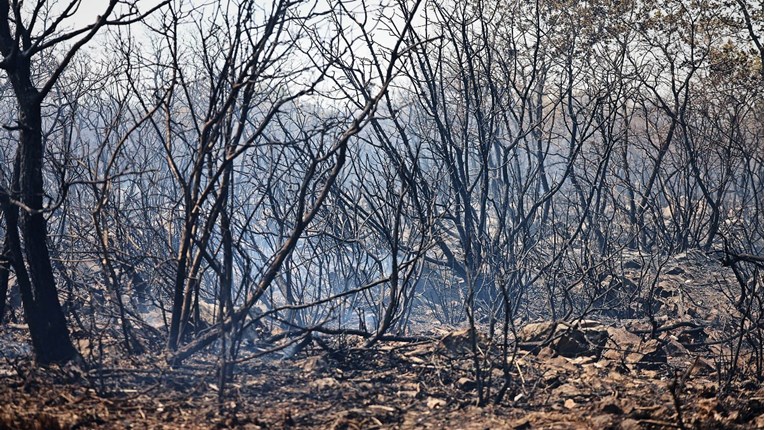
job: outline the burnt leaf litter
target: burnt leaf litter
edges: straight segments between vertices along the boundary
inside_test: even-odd
[[[719,273],[700,264],[691,268],[688,256],[661,275],[658,311],[654,323],[643,319],[588,318],[569,322],[527,321],[517,330],[512,361],[503,367],[499,346],[482,334],[477,335],[478,357],[484,364],[480,382],[490,401],[479,407],[470,330],[422,320],[423,334],[405,342],[385,341],[367,349],[358,337],[340,336],[307,343],[293,356],[271,354],[240,362],[221,392],[218,358],[212,350],[197,354],[180,366],[169,366],[160,345],[140,356],[127,356],[117,353],[118,339],[103,339],[99,349],[102,355],[84,365],[37,367],[31,362],[24,325],[7,324],[2,329],[0,371],[0,429],[175,428],[200,429],[495,429],[750,429],[763,427],[763,382],[745,348],[731,376],[734,342],[729,340],[734,309],[719,292]],[[502,386],[506,389],[498,403],[495,397]]]

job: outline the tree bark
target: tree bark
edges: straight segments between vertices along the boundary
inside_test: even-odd
[[[17,57],[14,66],[7,69],[9,79],[12,83],[18,104],[19,143],[14,168],[14,182],[10,193],[17,202],[10,201],[8,194],[4,195],[8,241],[11,252],[14,256],[11,260],[20,288],[26,319],[29,327],[36,359],[39,364],[64,363],[77,359],[79,355],[70,340],[65,317],[59,301],[47,241],[47,224],[43,210],[43,178],[42,173],[44,149],[42,140],[41,97],[31,81],[31,69],[29,60],[23,57]]]

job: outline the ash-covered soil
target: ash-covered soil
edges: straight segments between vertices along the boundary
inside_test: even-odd
[[[418,344],[389,344],[369,350],[353,348],[335,352],[313,351],[297,359],[257,361],[242,364],[221,400],[217,376],[206,370],[214,367],[198,361],[178,370],[146,363],[124,363],[84,372],[76,368],[33,370],[26,363],[4,364],[0,401],[5,405],[0,416],[0,428],[61,429],[88,428],[176,428],[203,429],[218,428],[277,429],[300,428],[327,429],[417,428],[450,429],[614,428],[618,429],[665,428],[738,429],[763,427],[763,393],[760,381],[737,381],[721,399],[716,371],[702,364],[691,369],[692,357],[643,368],[609,358],[571,358],[547,356],[548,351],[523,356],[515,361],[517,383],[503,402],[478,408],[470,360],[453,357],[438,341]],[[495,377],[501,377],[499,369],[494,369]]]
[[[237,363],[233,378],[222,386],[214,353],[198,354],[178,368],[169,366],[158,348],[135,358],[116,353],[116,340],[106,338],[102,344],[81,340],[78,344],[88,360],[87,370],[77,366],[38,368],[33,367],[23,325],[5,325],[0,332],[0,429],[80,429],[91,428],[204,429],[227,428],[260,429],[748,429],[763,428],[763,400],[762,353],[751,348],[758,330],[743,316],[741,304],[736,302],[735,286],[713,262],[682,256],[670,261],[654,288],[655,308],[651,318],[618,319],[594,316],[557,324],[545,320],[519,323],[507,360],[502,354],[500,334],[491,342],[484,332],[476,336],[477,348],[472,348],[472,332],[463,328],[436,326],[418,341],[380,343],[371,348],[362,348],[363,342],[353,336],[322,338],[288,359],[273,354]],[[626,277],[640,276],[638,267]],[[486,404],[478,406],[479,390]],[[476,362],[482,371],[476,375]]]

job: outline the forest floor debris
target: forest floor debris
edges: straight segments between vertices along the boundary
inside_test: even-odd
[[[216,354],[209,352],[196,354],[181,367],[167,366],[161,343],[144,336],[152,352],[139,356],[120,355],[117,338],[101,332],[97,340],[83,338],[78,344],[91,368],[87,370],[75,366],[40,368],[32,364],[27,330],[24,324],[5,324],[0,333],[0,429],[85,429],[89,428],[192,429],[466,429],[763,429],[763,376],[757,365],[762,352],[734,349],[756,332],[742,327],[727,292],[732,288],[699,255],[675,257],[669,270],[657,279],[651,318],[594,316],[562,322],[536,321],[519,324],[512,360],[503,368],[501,334],[491,343],[485,332],[422,322],[433,331],[419,341],[381,343],[365,349],[361,340],[351,336],[335,336],[311,343],[295,354],[272,354],[236,364],[234,377],[222,386]],[[621,283],[640,282],[640,273],[626,271]],[[488,386],[487,405],[477,406],[478,391]],[[475,377],[475,352],[482,364],[482,378]],[[507,388],[497,403],[497,394],[506,381]]]
[[[651,342],[643,342],[644,347],[622,347],[638,338],[619,328],[610,327],[611,336],[601,356],[563,357],[547,346],[535,353],[525,352],[516,358],[513,377],[516,382],[500,404],[476,407],[476,385],[468,355],[458,357],[444,349],[439,339],[414,344],[387,343],[371,349],[349,347],[329,352],[312,348],[289,360],[254,360],[240,365],[222,397],[214,365],[200,357],[181,368],[173,369],[155,362],[125,361],[87,371],[74,367],[38,369],[23,359],[5,359],[0,366],[0,402],[6,406],[0,414],[0,429],[171,428],[317,429],[430,428],[470,429],[503,428],[511,429],[562,428],[660,429],[664,428],[733,429],[763,428],[763,400],[762,381],[737,380],[727,396],[720,397],[718,378],[713,363],[686,354],[648,365],[640,361],[645,350],[657,347]],[[492,378],[502,378],[501,370],[493,369]],[[678,418],[676,403],[681,408],[682,424]]]

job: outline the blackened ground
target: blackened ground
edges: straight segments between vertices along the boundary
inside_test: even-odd
[[[611,351],[599,357],[564,358],[547,347],[535,353],[522,353],[514,364],[513,382],[502,404],[476,407],[476,390],[469,356],[456,356],[438,340],[413,344],[391,343],[369,350],[350,347],[329,351],[312,347],[291,360],[255,360],[241,364],[221,399],[213,357],[200,357],[183,368],[171,369],[160,360],[103,362],[101,367],[86,372],[74,367],[35,369],[26,358],[7,358],[0,363],[0,429],[148,428],[159,429],[265,428],[270,429],[307,428],[316,429],[427,428],[471,429],[598,428],[632,429],[667,428],[734,429],[763,428],[762,381],[758,378],[738,378],[721,399],[717,370],[697,364],[691,371],[695,355],[669,357],[666,363],[641,364]],[[494,391],[503,372],[493,369]],[[6,333],[1,341],[8,342],[10,336]]]

